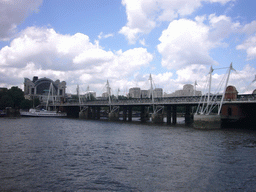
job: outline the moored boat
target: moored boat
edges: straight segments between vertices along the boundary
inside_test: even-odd
[[[31,117],[66,117],[67,115],[66,113],[54,111],[41,110],[37,109],[31,109],[27,112],[23,111],[20,111],[20,115],[22,116]]]

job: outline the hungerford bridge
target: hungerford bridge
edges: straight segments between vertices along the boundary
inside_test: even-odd
[[[110,88],[108,82],[106,86],[108,92],[109,98],[105,100],[88,100],[82,103],[79,97],[79,102],[75,103],[69,103],[55,104],[58,109],[67,113],[68,117],[78,117],[84,119],[99,119],[103,116],[103,112],[107,112],[105,116],[107,115],[108,119],[113,121],[122,119],[124,121],[132,121],[132,117],[139,115],[141,121],[144,122],[150,120],[156,123],[162,123],[165,116],[166,118],[166,124],[177,124],[177,107],[182,107],[185,109],[182,114],[185,118],[185,123],[188,124],[192,123],[194,118],[194,114],[205,117],[209,117],[213,114],[221,118],[222,122],[241,122],[244,126],[244,123],[248,123],[251,125],[255,125],[256,121],[256,94],[242,94],[238,95],[235,87],[227,85],[232,68],[232,62],[228,70],[224,87],[223,94],[211,94],[211,75],[214,69],[210,68],[209,86],[209,92],[203,96],[172,97],[154,98],[151,74],[149,79],[151,83],[150,98],[132,99],[111,99]]]

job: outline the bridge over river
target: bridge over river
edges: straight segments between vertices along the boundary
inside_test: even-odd
[[[246,123],[248,122],[253,125],[256,123],[256,94],[241,94],[240,96],[234,86],[228,86],[228,83],[231,71],[234,70],[231,63],[227,70],[226,81],[224,77],[220,84],[224,86],[223,90],[220,85],[218,90],[213,95],[211,90],[213,67],[210,68],[208,84],[208,93],[202,96],[172,97],[167,97],[155,98],[152,76],[149,76],[150,83],[149,98],[129,99],[115,99],[111,98],[111,89],[108,80],[106,85],[108,98],[104,100],[88,100],[82,103],[79,92],[79,85],[78,88],[78,92],[79,102],[69,103],[63,103],[58,105],[59,110],[67,112],[68,116],[78,117],[85,119],[100,119],[103,113],[107,114],[108,120],[119,120],[121,115],[123,121],[132,121],[132,117],[135,113],[140,115],[140,120],[144,122],[150,119],[155,123],[163,123],[165,116],[167,120],[167,124],[176,124],[177,120],[177,109],[179,106],[179,113],[182,106],[183,111],[182,111],[185,118],[185,123],[189,124],[193,122],[194,118],[194,125],[198,124],[201,127],[205,127],[206,123],[209,128],[215,123],[214,127],[220,127],[222,122],[235,122]]]
[[[193,120],[193,115],[198,107],[202,106],[207,104],[207,102],[203,97],[199,96],[189,96],[187,97],[172,97],[154,98],[154,100],[149,98],[133,99],[114,99],[110,101],[106,99],[107,100],[88,100],[84,102],[76,102],[57,104],[56,106],[61,110],[67,112],[68,116],[73,117],[79,117],[85,119],[100,119],[103,115],[104,112],[110,116],[107,117],[111,120],[115,120],[132,121],[132,117],[135,115],[139,115],[141,121],[147,121],[152,114],[157,114],[158,118],[156,118],[154,122],[158,123],[163,121],[162,120],[165,116],[167,120],[167,124],[177,124],[177,107],[183,107],[182,116],[186,117],[185,118],[185,123],[190,124]],[[227,118],[232,119],[238,119],[242,117],[249,117],[253,119],[252,115],[256,115],[256,94],[242,94],[233,99],[224,98],[223,105],[221,114]],[[218,95],[211,102],[218,106],[220,105],[222,96]]]

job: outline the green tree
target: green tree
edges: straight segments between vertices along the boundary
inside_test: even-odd
[[[7,95],[7,88],[1,88],[0,93],[0,101],[3,96]]]
[[[35,107],[36,107],[42,103],[40,101],[39,98],[35,98],[33,101]]]
[[[16,87],[10,87],[12,88],[8,90],[7,93],[9,96],[10,97],[11,97],[14,103],[14,106],[12,107],[16,108],[20,108],[20,106],[21,102],[25,99],[24,97],[24,93],[20,88]]]
[[[29,109],[33,107],[33,102],[30,100],[27,99],[23,100],[20,104],[20,108],[23,109]]]
[[[14,105],[14,103],[12,99],[9,95],[5,94],[7,95],[2,96],[0,100],[0,109],[5,109],[7,107],[13,107]]]

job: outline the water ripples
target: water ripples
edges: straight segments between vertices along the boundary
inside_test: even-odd
[[[73,119],[39,118],[30,118],[10,119],[2,118],[0,133],[0,191],[11,191],[235,191],[253,191],[256,187],[256,166],[255,159],[256,131],[232,130],[202,131],[180,126],[171,127],[133,123],[117,123],[101,121],[85,121]]]

